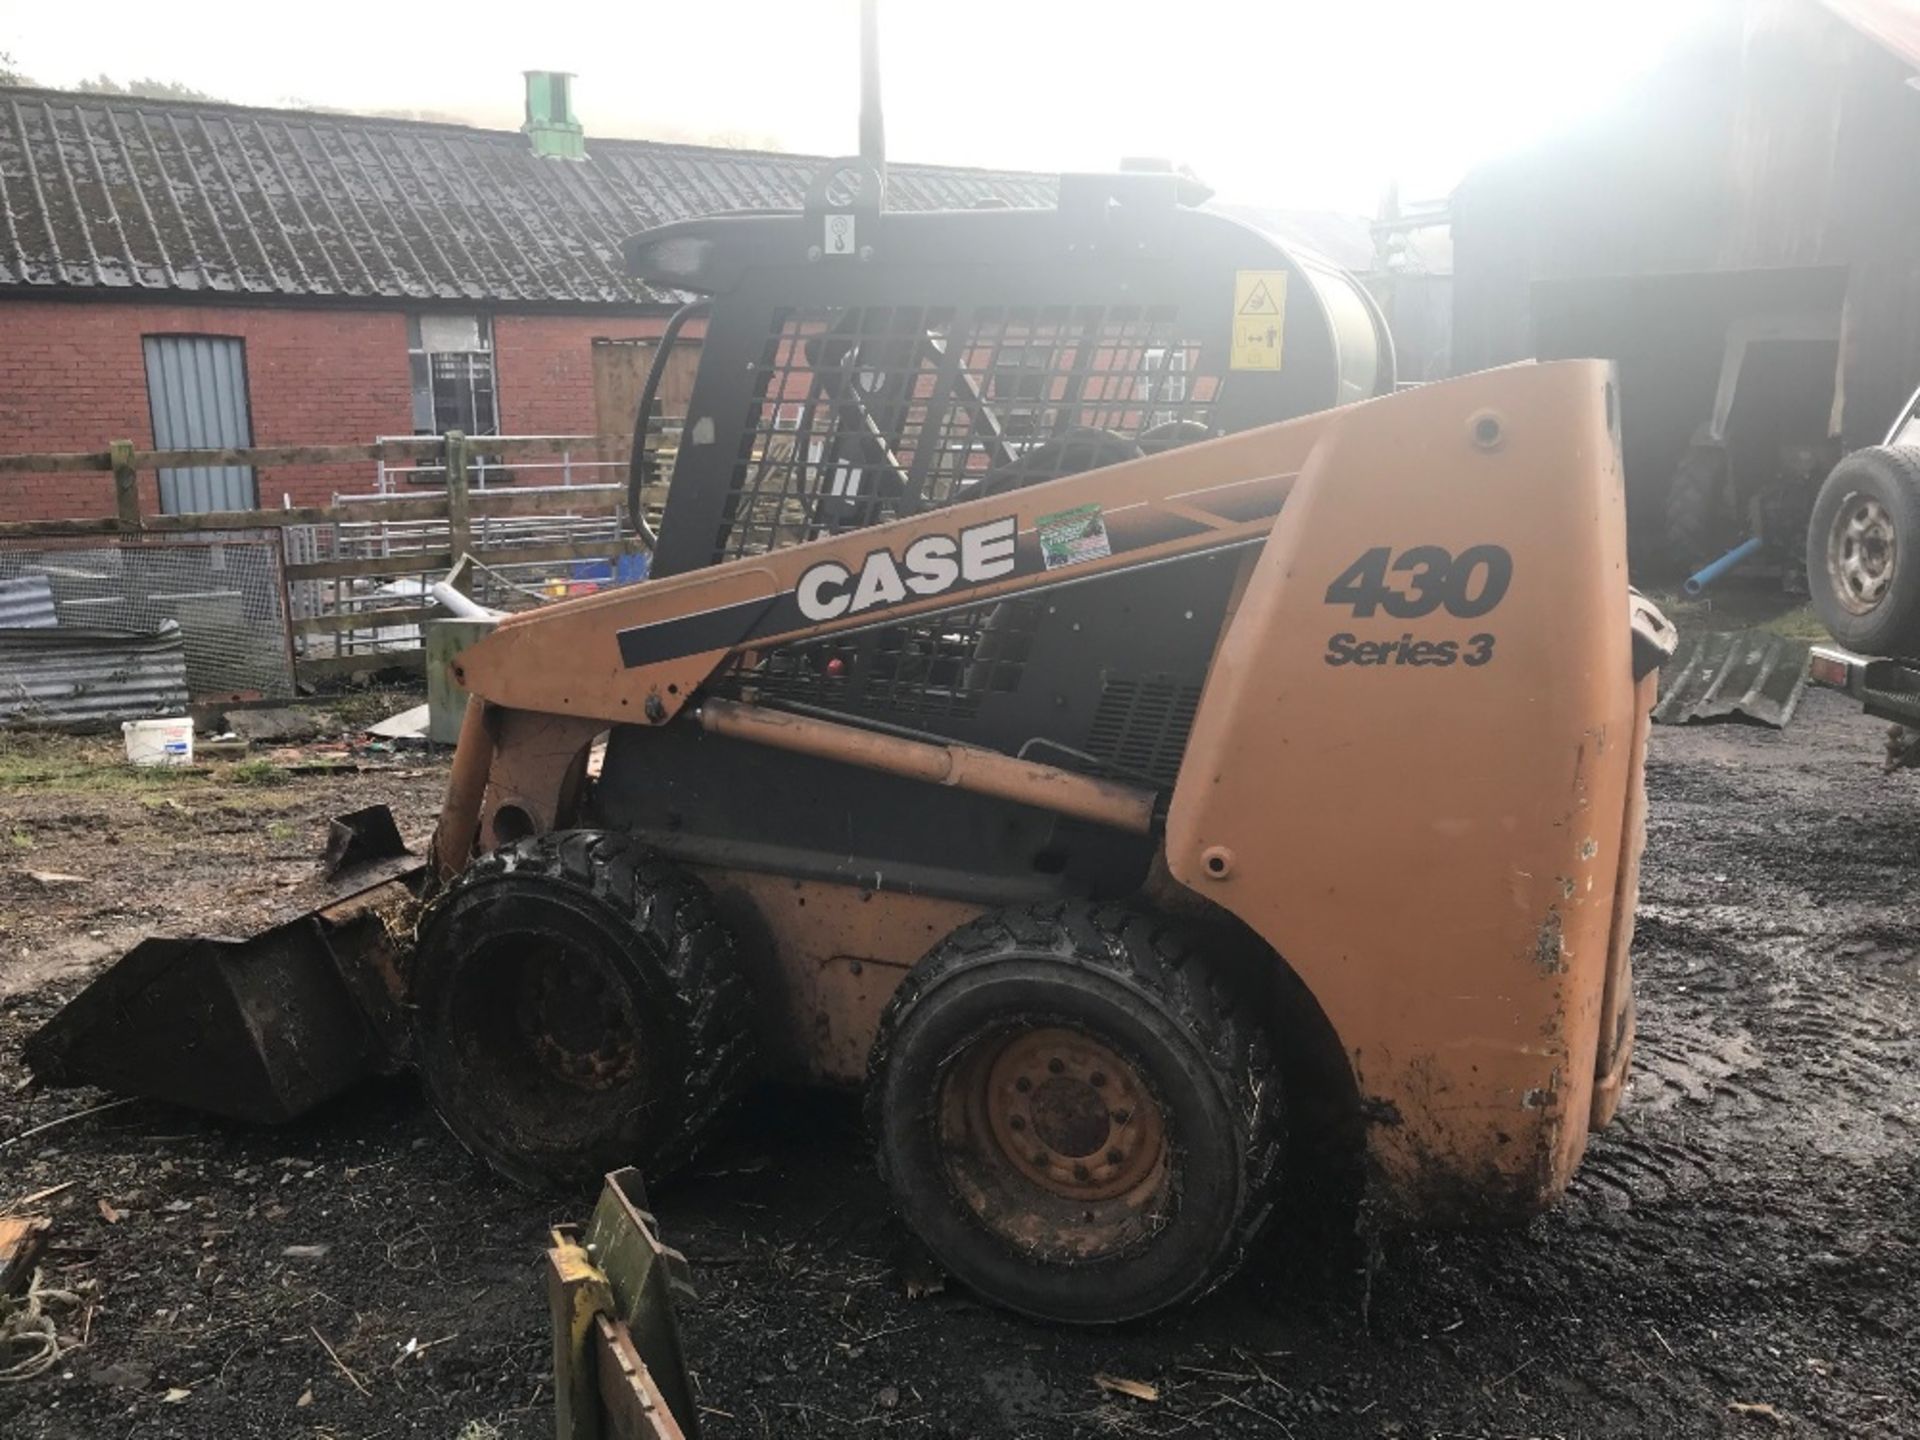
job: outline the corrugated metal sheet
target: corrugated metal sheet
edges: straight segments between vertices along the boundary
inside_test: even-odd
[[[1765,631],[1751,630],[1735,632],[1684,632],[1675,653],[1661,671],[1661,696],[1652,714],[1655,723],[1676,724],[1704,721],[1744,719],[1779,728],[1789,723],[1803,693],[1810,659],[1810,645]]]
[[[295,691],[282,576],[282,540],[270,532],[220,532],[218,538],[170,537],[138,544],[82,543],[25,546],[0,540],[0,583],[28,578],[50,587],[58,622],[71,627],[126,633],[151,632],[167,620],[180,624],[185,632],[189,686],[194,697],[291,696]]]
[[[542,159],[520,133],[349,116],[27,90],[0,90],[0,286],[521,303],[652,303],[668,298],[625,276],[617,248],[622,239],[656,224],[733,209],[799,206],[822,158],[588,137],[586,161]],[[991,198],[1018,206],[1052,205],[1056,180],[1038,174],[899,164],[889,166],[889,204],[900,209],[964,208]]]
[[[185,643],[179,625],[169,621],[153,632],[127,632],[59,627],[0,630],[0,723],[80,729],[105,727],[117,721],[183,713],[187,704]]]
[[[197,335],[145,336],[144,345],[150,407],[156,449],[243,448],[252,445],[244,344],[238,339]],[[169,514],[252,509],[258,501],[253,469],[249,466],[164,468],[157,471],[162,512]]]
[[[58,623],[51,583],[45,575],[30,575],[12,579],[0,578],[0,630],[51,627]]]

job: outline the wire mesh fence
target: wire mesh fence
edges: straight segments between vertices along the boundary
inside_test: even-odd
[[[188,689],[195,697],[288,697],[294,693],[294,674],[283,588],[280,537],[265,529],[110,544],[0,541],[0,582],[42,578],[51,592],[56,623],[77,629],[152,632],[169,620],[178,624],[185,638]]]

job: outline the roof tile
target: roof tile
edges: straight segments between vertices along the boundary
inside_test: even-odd
[[[0,290],[55,288],[546,305],[653,303],[668,299],[622,273],[620,241],[658,223],[726,210],[797,207],[823,158],[591,137],[585,162],[538,157],[519,132],[235,106],[0,89]],[[1054,203],[1055,179],[1039,174],[896,164],[889,167],[889,204],[907,210],[962,207],[988,200],[1033,207]]]

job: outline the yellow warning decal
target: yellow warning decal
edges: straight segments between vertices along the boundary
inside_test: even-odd
[[[1284,327],[1287,272],[1274,270],[1238,270],[1235,277],[1230,364],[1232,370],[1279,371],[1282,367],[1282,335]]]

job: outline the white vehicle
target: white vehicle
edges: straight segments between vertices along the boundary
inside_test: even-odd
[[[1890,428],[1884,443],[1848,454],[1825,480],[1815,504],[1807,538],[1807,575],[1815,609],[1838,645],[1814,647],[1810,675],[1814,683],[1845,690],[1861,702],[1866,712],[1892,721],[1909,731],[1920,731],[1920,391],[1916,391]],[[1920,748],[1910,732],[1889,744],[1889,767],[1920,762]]]

